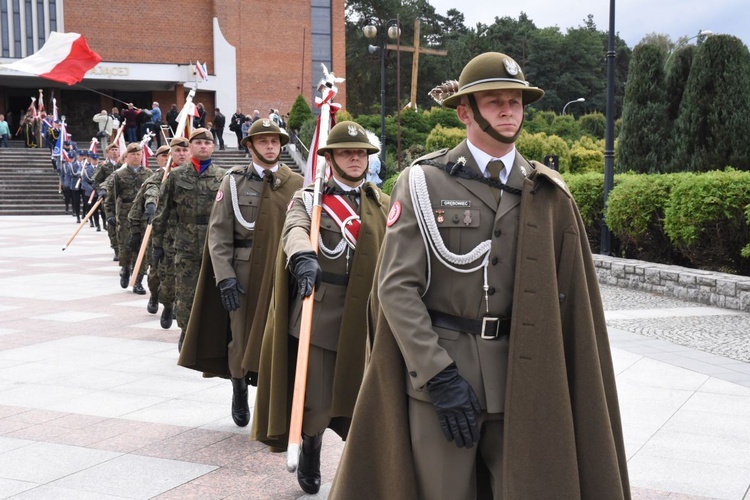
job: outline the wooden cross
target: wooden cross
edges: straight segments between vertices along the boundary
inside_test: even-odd
[[[416,102],[419,53],[426,54],[443,56],[447,56],[447,50],[441,50],[425,48],[420,48],[420,20],[416,18],[414,25],[414,47],[392,44],[386,44],[387,49],[392,50],[397,50],[408,52],[413,52],[412,75],[410,103],[411,108],[416,110]]]

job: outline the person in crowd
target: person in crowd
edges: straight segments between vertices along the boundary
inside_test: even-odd
[[[289,430],[289,401],[291,397],[296,354],[302,321],[302,303],[316,289],[314,303],[300,452],[297,480],[304,493],[313,494],[319,492],[321,481],[320,462],[323,432],[330,427],[345,439],[365,366],[367,299],[373,281],[377,256],[385,231],[389,197],[366,180],[368,155],[379,152],[368,140],[365,130],[356,122],[342,121],[331,128],[326,145],[318,149],[317,154],[325,157],[325,164],[332,172],[323,196],[318,253],[314,252],[311,239],[313,185],[295,193],[285,219],[280,250],[275,269],[274,295],[262,346],[251,438],[267,443],[275,450],[286,449]]]
[[[242,127],[245,121],[246,116],[242,113],[240,108],[237,108],[236,112],[232,116],[230,120],[230,131],[234,132],[237,138],[238,148],[240,151],[244,151],[246,149],[242,146],[241,141],[245,135],[242,130]]]
[[[138,136],[138,117],[141,112],[141,109],[136,107],[133,103],[128,103],[126,108],[123,109],[122,116],[125,121],[125,130],[126,140],[128,143],[133,142],[138,142],[141,140]]]
[[[182,366],[230,379],[233,387],[231,414],[236,425],[243,427],[249,423],[248,383],[256,385],[261,344],[273,286],[273,269],[285,214],[291,197],[303,184],[303,178],[279,162],[281,147],[289,139],[281,130],[269,121],[254,123],[242,143],[254,151],[253,161],[244,166],[231,169],[223,179],[211,212],[201,270],[184,346],[178,362]]]
[[[225,126],[226,122],[226,118],[221,112],[219,108],[216,108],[215,113],[213,124],[212,132],[214,137],[214,141],[219,144],[219,150],[225,150],[225,146],[223,136]]]
[[[0,113],[0,147],[9,148],[10,132],[10,128],[8,123],[5,119],[5,115]]]

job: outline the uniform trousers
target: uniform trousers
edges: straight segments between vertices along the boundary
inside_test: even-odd
[[[89,204],[89,196],[86,196],[84,192],[84,199],[83,197],[84,207],[84,217],[90,211],[93,206],[98,200],[98,196],[95,195]],[[90,220],[94,221],[96,227],[100,227],[100,221],[99,214],[100,208],[97,209],[92,215]]]
[[[158,295],[160,292],[160,279],[158,270],[158,266],[153,265],[152,239],[149,239],[141,269],[145,269],[145,266],[148,265],[148,273],[147,278],[148,288],[151,295]]]
[[[231,339],[228,345],[228,365],[232,378],[241,378],[248,374],[246,370],[242,368],[242,362],[244,355],[244,349],[249,326],[245,319],[248,305],[247,298],[247,293],[243,294],[239,294],[239,308],[229,313],[230,321]],[[251,284],[248,283],[248,278],[250,274],[250,260],[244,261],[235,261],[234,266],[236,277],[239,283],[244,290],[248,291]]]
[[[170,230],[168,230],[163,240],[164,250],[165,254],[158,267],[159,281],[160,281],[159,290],[159,302],[167,308],[173,308],[175,300],[175,252]]]
[[[200,254],[195,258],[177,253],[175,256],[175,309],[178,325],[183,331],[187,328],[201,266]]]
[[[333,384],[337,353],[314,345],[310,345],[303,419],[303,433],[310,436],[318,435],[324,432],[330,423],[333,392]]]
[[[427,500],[474,500],[477,496],[477,454],[478,452],[489,471],[494,500],[502,500],[503,435],[504,429],[503,414],[499,413],[492,414],[484,412],[476,416],[480,430],[480,441],[471,448],[460,448],[453,442],[447,440],[441,428],[436,411],[431,403],[409,398],[409,420],[412,449],[420,499]]]
[[[130,249],[130,241],[131,233],[129,227],[129,222],[127,216],[132,206],[132,203],[121,203],[118,213],[116,229],[117,238],[117,242],[119,249],[119,267],[129,267],[135,263],[135,257]]]
[[[71,193],[72,205],[73,212],[77,217],[81,217],[81,204],[83,192],[80,188],[76,189],[71,189]]]

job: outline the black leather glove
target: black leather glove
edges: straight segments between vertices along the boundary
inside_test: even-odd
[[[154,203],[148,203],[145,207],[145,214],[147,222],[147,224],[151,224],[155,213],[155,208],[156,208]]]
[[[246,292],[236,278],[227,278],[218,282],[218,285],[220,292],[222,304],[226,310],[230,312],[239,309],[240,305],[240,299],[239,294],[243,294]]]
[[[129,244],[130,246],[130,250],[134,252],[135,252],[139,250],[141,245],[141,234],[139,233],[132,233],[131,236]]]
[[[164,249],[161,247],[154,246],[152,252],[152,254],[154,265],[159,265],[159,264],[164,257],[165,253],[164,254]]]
[[[313,293],[313,286],[316,291],[321,283],[322,271],[318,263],[317,254],[312,251],[298,252],[291,256],[290,261],[290,268],[297,282],[298,292],[301,298],[305,298]]]
[[[115,217],[112,216],[107,219],[107,224],[113,227],[116,227],[116,221]]]
[[[477,398],[469,383],[459,375],[457,366],[453,363],[431,379],[427,384],[427,388],[438,417],[441,427],[447,440],[452,441],[459,447],[471,448],[480,439],[479,427],[476,420],[476,415],[482,410]]]

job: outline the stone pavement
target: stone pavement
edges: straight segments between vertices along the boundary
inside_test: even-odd
[[[147,298],[121,289],[105,233],[85,227],[67,251],[60,250],[76,226],[70,216],[0,217],[0,498],[35,499],[120,499],[124,498],[277,499],[303,498],[294,476],[285,471],[285,457],[247,439],[248,428],[236,428],[229,415],[231,384],[226,380],[201,378],[201,374],[176,366],[178,329],[161,330],[157,316],[145,312]],[[750,314],[711,307],[613,287],[602,287],[615,363],[634,499],[710,499],[750,500],[750,340]],[[323,449],[323,489],[318,497],[325,498],[343,447],[336,435],[326,434]]]

